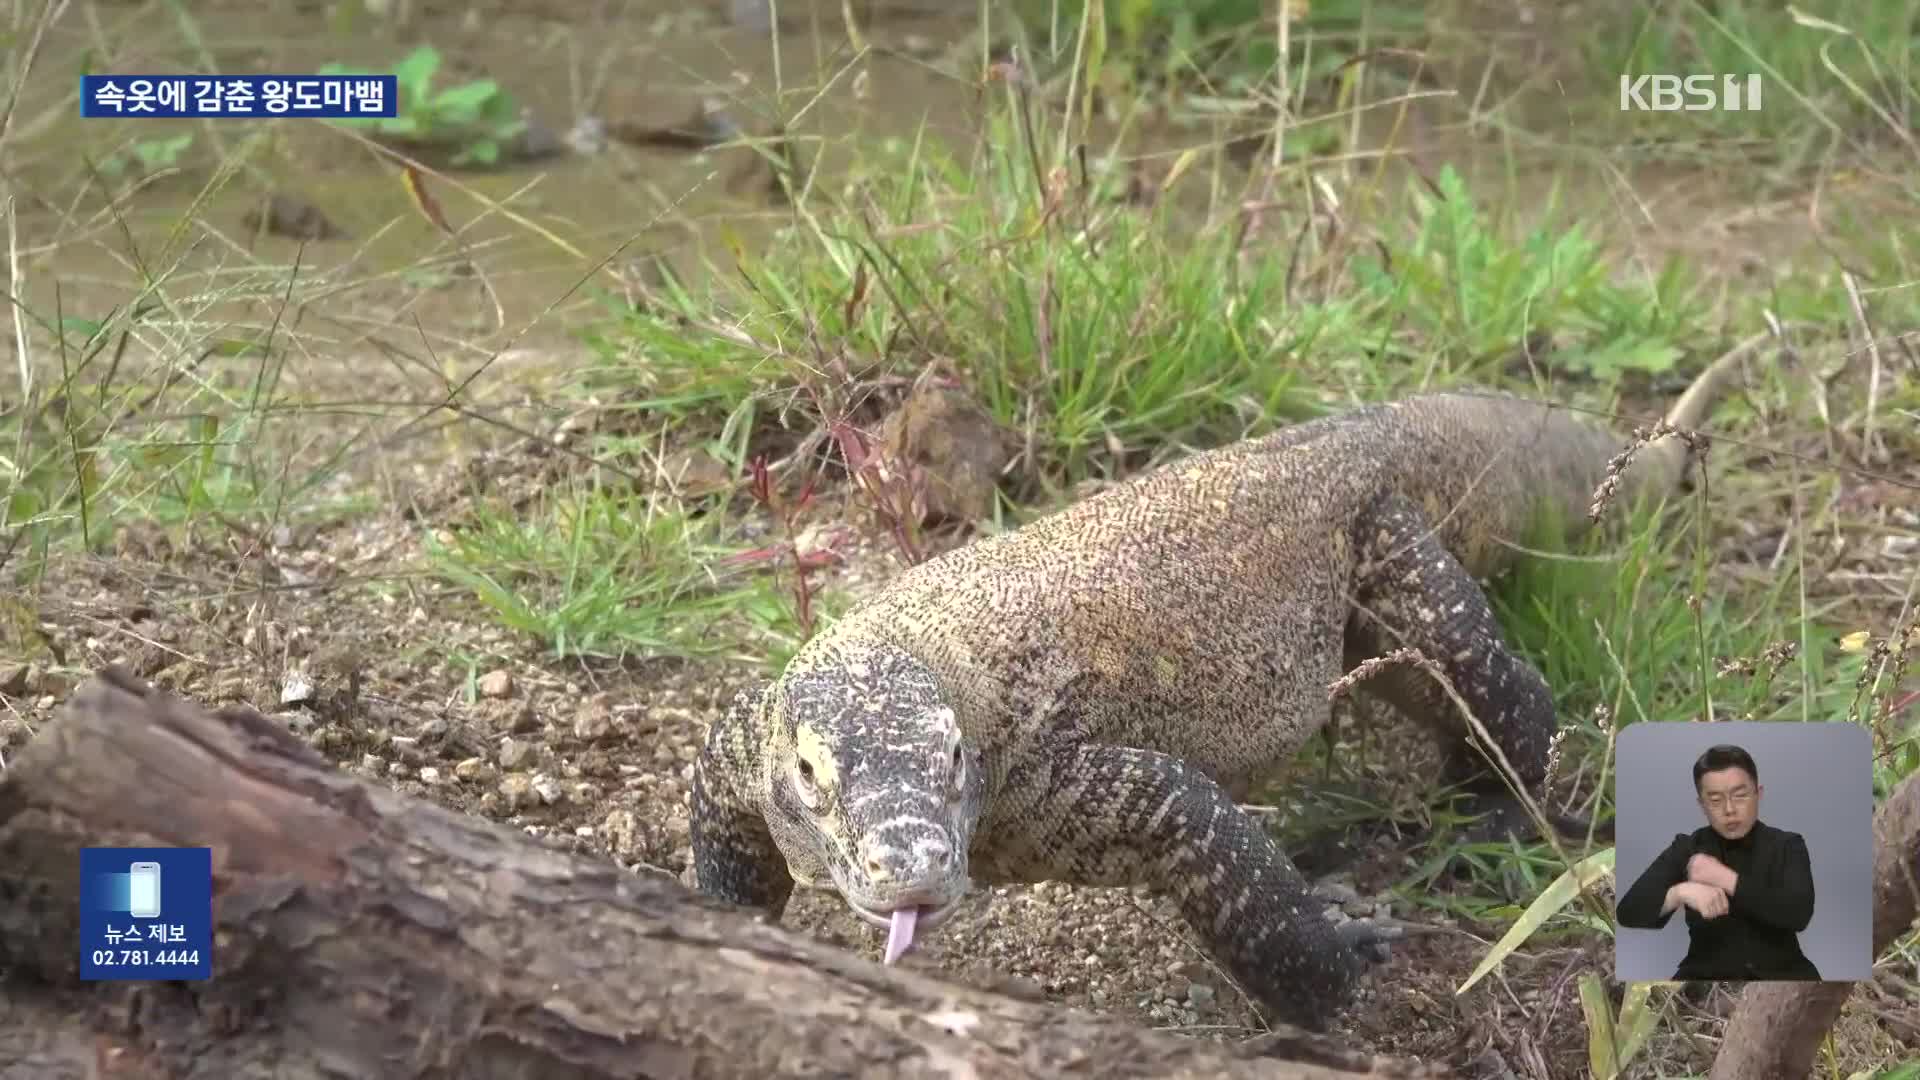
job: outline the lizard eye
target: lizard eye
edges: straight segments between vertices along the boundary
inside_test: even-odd
[[[824,795],[819,786],[814,768],[806,758],[800,756],[797,760],[795,789],[802,802],[808,809],[818,811],[824,803]]]
[[[950,757],[949,777],[950,791],[956,796],[964,790],[966,776],[966,763],[963,744],[956,743],[952,749]]]

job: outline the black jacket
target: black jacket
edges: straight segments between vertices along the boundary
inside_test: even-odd
[[[1733,868],[1739,878],[1725,915],[1709,921],[1684,904],[1675,910],[1684,912],[1691,945],[1673,977],[1677,980],[1820,980],[1818,970],[1801,951],[1796,935],[1811,922],[1815,897],[1809,854],[1803,836],[1756,821],[1747,835],[1730,843],[1706,825],[1689,834],[1679,834],[1618,899],[1617,918],[1622,927],[1661,930],[1674,913],[1659,913],[1668,888],[1687,879],[1687,863],[1693,854],[1706,853]]]

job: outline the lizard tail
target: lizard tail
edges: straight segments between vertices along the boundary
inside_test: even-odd
[[[1654,439],[1637,450],[1631,463],[1632,485],[1637,491],[1656,496],[1671,493],[1679,487],[1690,457],[1688,437],[1706,418],[1740,373],[1742,362],[1772,335],[1762,332],[1740,343],[1716,360],[1687,387],[1665,414],[1664,423],[1677,432]]]

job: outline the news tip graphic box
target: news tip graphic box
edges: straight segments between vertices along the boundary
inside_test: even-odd
[[[243,75],[209,76],[182,74],[127,75],[81,75],[81,114],[83,118],[173,118],[206,117],[255,118],[311,117],[316,118],[392,118],[397,116],[397,75]]]
[[[80,976],[82,980],[206,980],[211,976],[212,916],[211,848],[202,847],[146,848],[87,847],[80,851]]]

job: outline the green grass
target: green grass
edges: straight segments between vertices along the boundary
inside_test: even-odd
[[[1650,283],[1623,284],[1602,254],[1601,244],[1577,223],[1561,228],[1542,225],[1515,239],[1486,217],[1458,173],[1449,166],[1441,170],[1431,191],[1416,181],[1409,182],[1409,202],[1416,223],[1405,234],[1383,240],[1378,253],[1360,252],[1352,264],[1353,283],[1366,295],[1381,298],[1372,318],[1398,329],[1405,363],[1427,365],[1451,378],[1484,377],[1537,334],[1550,334],[1557,346],[1555,363],[1576,376],[1612,380],[1629,371],[1656,374],[1673,369],[1687,346],[1699,342],[1709,315],[1689,292],[1696,279],[1684,261],[1671,258]]]
[[[1251,95],[1267,89],[1279,55],[1274,0],[1106,0],[1092,8],[1082,0],[1016,0],[1008,6],[1021,36],[1049,70],[1072,69],[1076,55],[1111,58],[1106,66],[1103,87],[1153,92],[1171,87],[1191,87],[1226,96]],[[1335,73],[1351,53],[1365,48],[1412,43],[1427,27],[1427,5],[1391,0],[1293,0],[1299,10],[1289,26],[1289,85],[1299,86]],[[1087,44],[1080,40],[1082,20],[1090,9],[1095,14]],[[1089,77],[1100,82],[1102,71],[1095,69]]]
[[[1850,156],[1888,146],[1910,148],[1916,108],[1920,106],[1920,0],[1843,0],[1800,7],[1801,17],[1774,0],[1597,5],[1563,12],[1536,11],[1539,28],[1531,34],[1501,6],[1463,0],[1435,5],[1373,0],[1315,0],[1288,28],[1290,105],[1299,112],[1359,106],[1358,85],[1375,102],[1424,88],[1457,95],[1437,113],[1453,121],[1465,115],[1530,140],[1603,148],[1615,156],[1697,162],[1738,158],[1737,184],[1818,167],[1842,151]],[[1014,0],[1015,31],[1050,79],[1063,82],[1078,70],[1106,94],[1157,100],[1168,92],[1247,106],[1274,91],[1279,43],[1272,4],[1259,0],[1216,0],[1192,5],[1155,0],[1104,0],[1084,28],[1085,0]],[[1763,78],[1763,105],[1759,111],[1622,112],[1617,101],[1620,74],[1752,74]],[[1347,65],[1352,56],[1379,49],[1362,72]]]
[[[1410,224],[1375,228],[1321,247],[1299,237],[1300,216],[1280,211],[1266,240],[1247,243],[1239,219],[1169,198],[1149,211],[1122,205],[1110,176],[1068,185],[1053,204],[1036,175],[1074,176],[1070,163],[1042,161],[1052,133],[1024,128],[1014,107],[997,114],[989,139],[967,160],[919,143],[874,147],[863,159],[857,199],[816,207],[763,251],[716,270],[714,291],[700,295],[671,280],[648,303],[626,307],[588,337],[604,363],[588,385],[616,393],[634,423],[716,431],[705,445],[737,469],[766,416],[796,402],[816,425],[858,413],[876,387],[934,366],[959,377],[1004,427],[1019,432],[1029,448],[1021,481],[1056,492],[1090,476],[1116,476],[1162,456],[1158,449],[1218,443],[1316,413],[1330,400],[1379,397],[1436,381],[1498,380],[1520,344],[1548,332],[1564,372],[1611,386],[1623,375],[1664,374],[1715,338],[1693,268],[1674,258],[1649,282],[1618,273],[1581,229],[1538,226],[1515,238],[1514,215],[1489,215],[1450,168],[1439,173],[1437,195],[1413,184]],[[1217,163],[1193,164],[1185,173],[1196,186]]]
[[[1764,588],[1733,594],[1698,587],[1700,570],[1714,557],[1697,531],[1725,512],[1708,502],[1710,494],[1690,499],[1665,521],[1645,512],[1634,515],[1621,538],[1597,532],[1575,548],[1552,557],[1528,560],[1495,592],[1496,609],[1511,640],[1534,660],[1571,712],[1588,715],[1600,707],[1621,727],[1631,723],[1714,718],[1806,720],[1844,718],[1850,691],[1836,700],[1835,644],[1846,630],[1827,609],[1800,606],[1800,578],[1792,571],[1775,576]],[[1781,676],[1808,692],[1781,697],[1770,679],[1717,678],[1715,668],[1733,657],[1756,657],[1782,642],[1801,650],[1801,656]],[[1850,681],[1856,672],[1843,657],[1840,672]]]
[[[1632,116],[1632,128],[1643,137],[1661,139],[1736,138],[1747,156],[1805,165],[1824,157],[1834,145],[1869,136],[1879,140],[1891,136],[1887,121],[1910,129],[1920,97],[1920,4],[1910,0],[1841,0],[1799,7],[1809,18],[1798,20],[1786,5],[1759,0],[1734,0],[1710,5],[1692,0],[1664,5],[1624,5],[1601,17],[1598,31],[1579,38],[1584,68],[1611,86],[1620,74],[1760,74],[1763,85],[1762,108],[1757,112],[1700,111]]]
[[[39,580],[51,558],[79,547],[106,549],[124,524],[141,521],[180,531],[209,524],[219,528],[309,524],[363,511],[373,504],[368,493],[339,493],[327,487],[354,446],[351,439],[293,461],[298,428],[325,413],[291,408],[275,391],[290,357],[279,327],[216,316],[215,309],[288,297],[288,281],[277,270],[203,278],[164,270],[131,302],[95,318],[22,305],[21,320],[49,337],[47,363],[0,414],[0,562],[20,584]]]
[[[643,495],[579,481],[511,511],[492,501],[480,503],[471,524],[452,530],[445,540],[428,535],[425,548],[432,572],[470,591],[494,620],[546,648],[557,660],[573,657],[620,659],[629,656],[711,656],[727,654],[732,642],[713,633],[722,622],[746,614],[750,630],[791,634],[767,576],[723,573],[727,559],[741,555],[741,547],[725,543],[713,519],[690,515],[683,508]]]
[[[820,421],[861,406],[862,387],[938,365],[960,376],[1001,425],[1028,433],[1036,452],[1031,477],[1053,488],[1113,470],[1113,460],[1166,444],[1211,442],[1312,411],[1301,378],[1316,357],[1354,351],[1357,303],[1338,299],[1289,299],[1287,252],[1269,249],[1238,263],[1233,232],[1214,228],[1182,244],[1161,218],[1100,205],[1104,192],[1049,215],[1017,126],[1003,115],[990,150],[968,163],[925,144],[880,145],[867,157],[859,203],[813,215],[731,269],[740,285],[710,297],[663,289],[658,306],[623,312],[617,327],[594,335],[608,379],[628,385],[628,407],[671,422],[733,418],[732,433],[747,431],[738,412],[800,390]],[[737,465],[740,445],[728,439],[721,453]]]

